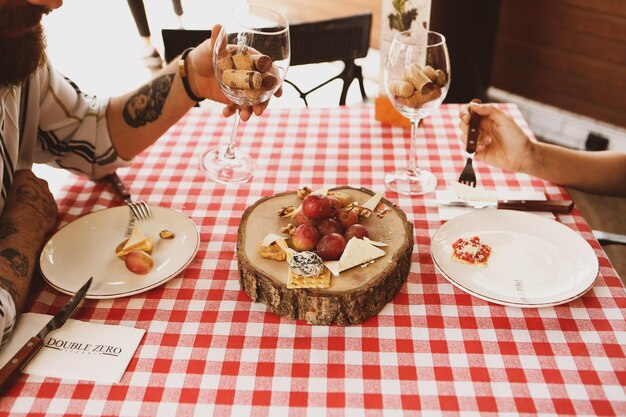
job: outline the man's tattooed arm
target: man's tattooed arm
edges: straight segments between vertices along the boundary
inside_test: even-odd
[[[4,288],[12,297],[17,311],[21,311],[24,303],[27,298],[31,280],[47,234],[54,228],[57,220],[57,207],[53,197],[49,190],[46,182],[38,178],[29,170],[17,170],[15,174],[4,207],[0,216],[0,287]]]
[[[4,240],[18,232],[15,224],[14,223],[11,219],[2,219],[4,220],[0,222],[0,240]]]
[[[30,269],[30,262],[29,258],[18,250],[13,248],[6,248],[0,251],[0,256],[8,261],[11,267],[20,279],[26,278]]]
[[[36,182],[32,179],[28,179],[27,183],[19,185],[16,188],[17,202],[28,205],[35,210],[38,214],[44,218],[49,218],[56,215],[56,204],[43,197],[42,199],[42,194],[48,192],[47,189],[42,191],[41,184]]]
[[[8,279],[3,276],[0,276],[0,287],[4,288],[11,296],[15,301],[18,297],[18,291],[15,284],[12,280]]]
[[[124,105],[123,110],[123,117],[126,123],[130,126],[136,128],[140,127],[157,120],[161,114],[168,95],[171,89],[174,78],[174,74],[166,74],[152,80],[151,82],[143,86],[130,96]]]

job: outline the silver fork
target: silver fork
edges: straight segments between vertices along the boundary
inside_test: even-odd
[[[116,172],[112,174],[106,176],[106,178],[112,185],[116,192],[130,209],[132,215],[139,220],[146,220],[152,217],[151,211],[147,203],[143,201],[133,202],[130,193]]]
[[[473,157],[476,150],[479,133],[480,116],[476,113],[471,113],[470,123],[469,124],[467,141],[466,146],[466,152],[469,154],[465,165],[459,177],[458,182],[475,188],[477,181],[475,172],[473,168]],[[480,102],[477,100],[472,100],[476,101]]]

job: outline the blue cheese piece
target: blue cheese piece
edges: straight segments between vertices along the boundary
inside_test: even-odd
[[[324,264],[322,259],[314,252],[305,251],[303,252],[293,253],[292,256],[288,257],[288,262],[291,269],[295,274],[305,277],[313,277],[321,275],[324,269]]]

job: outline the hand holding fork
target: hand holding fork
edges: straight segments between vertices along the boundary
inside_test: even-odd
[[[479,135],[480,115],[470,110],[470,120],[466,148],[468,155],[465,166],[460,175],[458,182],[472,187],[476,187],[477,179],[473,167],[473,157],[476,151],[477,144]],[[473,99],[472,102],[480,103],[479,99]]]
[[[127,229],[126,236],[131,234],[135,219],[142,220],[150,219],[152,215],[148,204],[144,201],[133,202],[129,192],[116,172],[105,177],[112,185],[118,195],[119,195],[129,208],[131,213],[131,218]]]

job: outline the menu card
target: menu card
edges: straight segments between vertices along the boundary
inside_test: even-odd
[[[24,373],[45,377],[53,377],[76,380],[86,380],[110,384],[119,383],[146,330],[122,326],[89,323],[70,319],[59,329],[52,331],[44,338],[44,344],[40,350],[24,369]],[[10,359],[28,340],[39,332],[53,316],[33,313],[24,313],[19,317],[9,343],[0,349],[0,366],[4,366]]]

